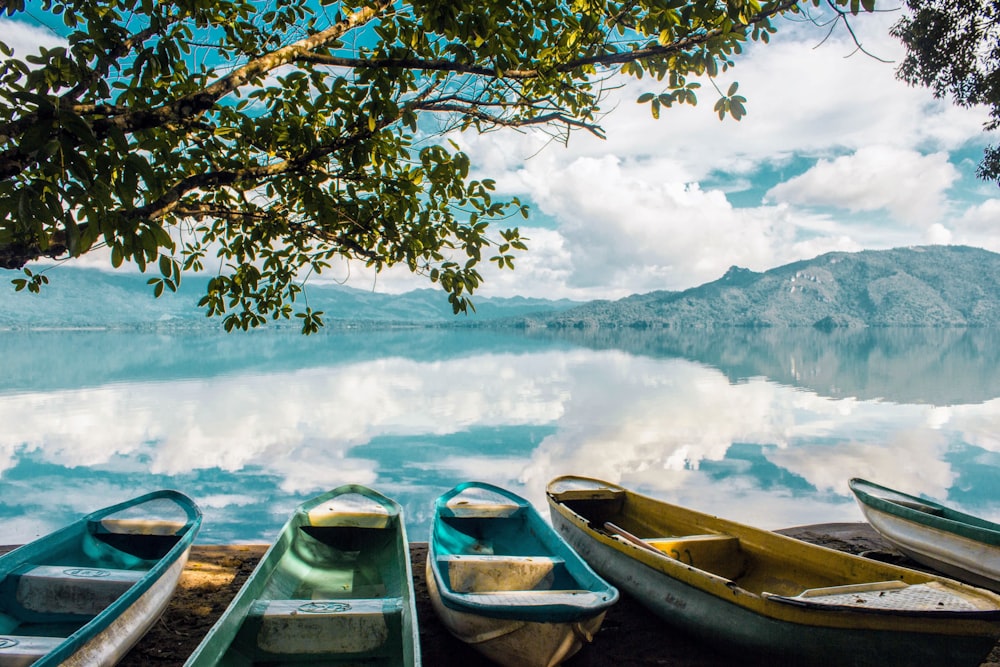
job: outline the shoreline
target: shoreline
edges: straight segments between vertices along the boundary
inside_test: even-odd
[[[118,664],[122,667],[180,667],[226,608],[268,548],[266,544],[214,545],[194,544],[176,591],[165,612],[149,631]],[[563,664],[573,667],[731,667],[735,659],[673,629],[648,612],[636,601],[623,593],[618,603],[611,608],[593,642]],[[433,667],[478,667],[492,664],[470,647],[451,636],[437,618],[427,593],[425,574],[427,542],[410,543],[410,550],[423,664]],[[852,553],[865,555],[911,567],[919,567],[891,547],[867,523],[830,523],[795,527],[775,531],[804,541]],[[999,643],[980,667],[1000,667],[1000,647]],[[772,665],[773,661],[762,660],[758,662],[743,657],[738,662],[745,666]],[[13,547],[0,547],[1,554]]]

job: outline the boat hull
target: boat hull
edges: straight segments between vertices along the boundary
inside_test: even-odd
[[[754,659],[806,663],[876,667],[917,665],[978,666],[996,643],[1000,632],[996,605],[987,614],[970,613],[967,621],[956,616],[925,621],[918,612],[891,614],[840,607],[823,610],[799,598],[752,593],[726,577],[713,576],[673,558],[667,558],[593,530],[591,523],[561,503],[549,493],[553,527],[596,571],[667,623],[745,661]],[[775,552],[808,547],[820,551],[802,554],[802,564],[815,557],[858,559],[846,562],[845,571],[862,568],[866,560],[811,545],[795,545],[780,536],[760,530],[759,543],[752,532],[738,533],[743,545]],[[710,521],[715,518],[699,515],[690,521],[712,531],[723,527]],[[886,565],[887,585],[907,570]],[[737,526],[727,521],[727,532],[737,533]],[[679,508],[665,505],[661,511],[666,514]],[[1000,602],[995,596],[987,598],[992,606]],[[961,592],[969,589],[954,581]]]
[[[426,566],[427,591],[437,614],[450,633],[496,663],[509,667],[553,667],[573,656],[595,637],[609,607],[617,601],[618,591],[599,577],[552,529],[525,499],[493,485],[471,482],[457,486],[437,500]]]
[[[75,653],[61,664],[66,667],[92,667],[96,665],[112,665],[120,661],[128,652],[149,630],[161,616],[171,599],[187,562],[189,553],[189,548],[168,569],[159,580],[144,593],[103,631],[86,643]]]
[[[448,631],[454,636],[498,664],[508,667],[553,667],[560,664],[577,653],[592,640],[599,629],[605,616],[604,612],[572,622],[550,623],[509,618],[499,619],[452,609],[442,603],[440,593],[429,565],[426,578],[430,600],[435,611]]]
[[[918,563],[963,581],[995,591],[1000,592],[1000,526],[959,513],[932,502],[856,479],[850,483],[867,522],[896,548]],[[970,524],[975,519],[978,525]]]

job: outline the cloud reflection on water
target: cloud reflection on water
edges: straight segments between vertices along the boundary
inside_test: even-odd
[[[824,521],[857,521],[861,515],[848,495],[846,480],[855,475],[944,500],[961,474],[952,453],[972,447],[1000,454],[1000,400],[946,407],[827,397],[757,377],[734,383],[719,369],[675,357],[656,358],[612,350],[555,347],[540,343],[530,350],[504,353],[477,352],[423,359],[389,354],[378,358],[330,360],[319,365],[156,381],[118,382],[95,387],[0,393],[0,491],[20,498],[5,511],[7,543],[24,537],[27,524],[10,522],[32,509],[53,516],[86,512],[151,485],[173,485],[198,497],[208,517],[201,541],[267,540],[297,501],[347,481],[375,486],[406,500],[412,539],[422,540],[430,500],[454,484],[472,477],[513,487],[544,510],[544,486],[554,475],[574,473],[603,477],[691,507],[769,528]],[[980,488],[979,508],[1000,515],[1000,500]]]

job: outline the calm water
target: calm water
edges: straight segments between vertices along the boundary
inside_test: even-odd
[[[306,339],[291,331],[241,335],[96,331],[0,332],[0,545],[25,542],[89,511],[151,489],[172,486],[194,496],[207,516],[198,543],[270,541],[296,503],[348,481],[372,486],[404,504],[411,540],[426,541],[432,499],[462,480],[477,479],[506,486],[532,500],[545,515],[544,486],[553,476],[575,472],[609,479],[682,504],[771,529],[816,522],[862,520],[846,484],[854,475],[934,498],[994,520],[1000,520],[1000,334],[994,331],[926,330],[846,332],[776,331],[675,334],[636,332],[573,332],[570,337],[417,329],[324,334]]]

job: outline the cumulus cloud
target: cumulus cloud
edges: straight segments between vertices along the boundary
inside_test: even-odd
[[[924,228],[935,222],[943,211],[946,191],[960,176],[945,153],[922,154],[916,151],[881,145],[863,147],[852,154],[829,160],[821,160],[806,172],[775,186],[768,191],[767,197],[778,202],[798,205],[841,208],[852,212],[886,210],[899,222]]]

